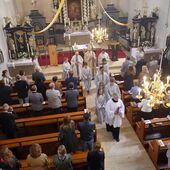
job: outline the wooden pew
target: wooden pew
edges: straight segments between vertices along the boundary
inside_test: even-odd
[[[52,115],[44,116],[35,117],[27,118],[17,119],[16,122],[17,128],[18,126],[18,132],[17,130],[18,137],[23,137],[27,136],[38,135],[48,133],[58,132],[59,131],[59,127],[63,122],[64,117],[66,116],[70,116],[73,121],[77,124],[78,122],[83,121],[83,118],[84,112],[71,112],[73,113],[68,113]]]
[[[18,99],[18,95],[15,91],[14,93],[10,93],[12,94],[10,95],[12,100],[13,100],[13,103],[17,104],[19,102]],[[79,92],[79,96],[83,96],[83,87],[82,86],[78,86],[78,88],[77,88]],[[62,87],[62,92],[65,93],[67,89],[66,87]],[[64,98],[64,95],[61,97]]]
[[[156,118],[149,120],[144,120],[142,117],[141,121],[136,123],[136,131],[137,135],[142,143],[143,145],[148,144],[149,140],[151,140],[163,138],[170,137],[170,120],[167,118]]]
[[[33,136],[25,137],[13,139],[4,140],[0,140],[0,146],[6,145],[8,147],[12,150],[14,154],[19,160],[22,159],[26,159],[26,158],[29,153],[29,148],[32,144],[37,143],[38,143],[41,145],[42,149],[42,151],[48,155],[53,155],[57,153],[57,149],[60,144],[59,137],[59,133],[50,133],[48,134],[39,135]],[[80,133],[77,129],[76,133],[77,137],[79,140],[79,144],[81,143],[80,140]],[[94,139],[96,142],[96,129],[94,132]]]
[[[132,102],[130,103],[132,104],[126,107],[126,114],[127,118],[134,129],[136,125],[136,122],[140,121],[143,116],[141,112],[140,108],[139,108],[136,106],[132,105],[134,103]],[[165,117],[170,114],[170,109],[168,108],[161,107],[157,109],[152,109],[154,110],[150,113],[147,113],[153,118],[160,118]]]
[[[159,169],[168,169],[168,160],[166,156],[167,148],[168,143],[170,143],[170,138],[164,138],[166,139],[154,140],[149,142],[149,148],[148,153],[156,168]]]
[[[32,111],[31,104],[27,105],[29,106],[25,106],[18,104],[14,105],[11,105],[16,113],[18,114],[18,118],[25,117],[30,117]],[[82,96],[80,96],[78,100],[78,111],[83,111],[86,107],[86,98]],[[48,101],[44,102],[44,108],[42,112],[42,114],[48,114],[49,110],[48,107],[48,102],[46,102]],[[67,112],[67,104],[65,99],[60,100],[62,101],[62,108],[64,112]],[[2,106],[1,108],[0,106],[0,112],[4,111],[3,110]]]
[[[87,152],[77,152],[73,154],[72,155],[72,162],[74,170],[87,170]],[[22,167],[21,170],[29,170],[29,168],[26,160],[20,160],[21,166]],[[53,163],[53,156],[49,156],[48,158],[49,162],[49,165],[50,169],[55,169],[55,167]]]

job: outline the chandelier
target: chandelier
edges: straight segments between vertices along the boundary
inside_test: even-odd
[[[108,40],[108,36],[106,28],[105,29],[100,26],[100,22],[98,28],[93,29],[92,32],[92,40],[93,40],[100,44],[100,43],[104,42]]]
[[[143,99],[142,98],[141,92],[143,91],[145,95],[149,98],[149,103],[147,104],[151,107],[157,108],[161,105],[162,105],[167,108],[170,107],[170,76],[167,76],[167,80],[165,84],[162,80],[161,72],[162,60],[163,56],[161,59],[160,68],[158,72],[159,73],[155,73],[152,80],[147,79],[146,75],[145,77],[144,75],[143,80],[142,89],[139,89],[138,94],[136,97],[139,99]]]

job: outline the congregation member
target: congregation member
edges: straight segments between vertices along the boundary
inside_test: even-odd
[[[105,154],[103,148],[102,149],[101,144],[100,142],[96,142],[94,145],[94,150],[89,152],[88,153],[87,158],[88,166],[88,170],[104,170],[104,166]]]
[[[1,157],[0,164],[0,169],[3,170],[20,170],[21,166],[20,162],[19,161],[14,155],[10,149],[6,146],[1,146],[0,151],[0,159]]]
[[[48,170],[48,167],[49,163],[48,158],[46,154],[42,153],[42,149],[40,145],[36,143],[32,145],[29,150],[29,155],[27,157],[27,161],[29,169],[30,170]]]
[[[67,108],[68,112],[74,112],[78,111],[78,101],[79,93],[77,89],[74,89],[74,84],[72,83],[70,83],[68,89],[65,93],[65,97],[67,104]]]
[[[61,95],[62,93],[62,86],[61,82],[58,81],[58,77],[57,76],[53,76],[55,77],[52,77],[52,83],[56,84],[55,85],[55,89],[60,91]]]
[[[129,66],[127,71],[124,76],[124,87],[125,91],[129,91],[133,86],[133,81],[135,77],[135,72],[133,66]]]
[[[92,79],[94,79],[96,74],[96,63],[97,61],[95,52],[91,49],[93,48],[88,48],[88,50],[84,55],[84,60],[87,64],[90,69],[91,69],[92,75]]]
[[[125,107],[121,99],[120,99],[116,93],[114,93],[112,98],[107,102],[106,107],[106,117],[105,121],[106,123],[106,127],[107,131],[111,131],[114,139],[118,142],[120,141],[119,134],[120,132],[120,128],[122,124],[122,120],[125,116]]]
[[[17,137],[17,129],[16,125],[15,120],[17,116],[15,112],[14,112],[12,107],[7,104],[4,104],[3,107],[3,111],[4,112],[0,113],[0,124],[2,125],[2,129],[5,134],[6,135],[8,139],[15,138]]]
[[[62,63],[63,73],[63,79],[65,79],[69,77],[69,73],[71,70],[71,66],[68,60],[68,58],[65,58],[63,64]]]
[[[80,138],[82,142],[82,150],[85,151],[88,149],[90,151],[91,151],[93,150],[94,140],[95,123],[90,121],[90,113],[84,113],[83,118],[84,116],[84,120],[83,122],[79,122],[78,127],[79,132],[80,130]]]
[[[130,90],[130,93],[132,97],[132,101],[137,102],[139,102],[139,98],[138,100],[136,96],[138,95],[139,89],[139,82],[136,78],[134,81],[133,79],[133,86]]]
[[[142,117],[146,120],[148,119],[152,119],[152,115],[150,114],[152,111],[152,107],[150,105],[150,101],[149,97],[145,94],[144,93],[144,98],[141,100],[142,101],[138,103],[138,106],[141,110]]]
[[[158,71],[158,67],[159,68],[158,64],[158,60],[156,60],[155,56],[151,56],[149,63],[147,65],[149,72],[151,78],[155,73],[159,72]]]
[[[121,67],[121,75],[124,79],[125,75],[125,72],[126,74],[130,65],[133,65],[133,62],[131,61],[129,56],[127,56],[125,61],[123,63]]]
[[[36,84],[37,80],[39,83],[39,81],[44,82],[46,80],[44,75],[40,70],[39,68],[35,68],[35,73],[34,71],[32,75],[32,79]]]
[[[60,127],[60,133],[59,137],[61,144],[63,144],[65,146],[68,153],[75,153],[77,149],[77,139],[75,131],[75,122],[72,120],[71,119],[69,116],[65,116],[63,122],[63,123]]]
[[[73,71],[70,71],[69,73],[69,77],[65,79],[65,83],[68,90],[68,88],[70,83],[73,83],[74,85],[74,89],[77,89],[77,87],[79,83],[78,79],[77,78],[73,76]]]
[[[106,102],[110,99],[111,99],[114,93],[116,93],[117,94],[119,98],[121,98],[121,94],[120,89],[117,83],[116,82],[115,78],[113,74],[110,74],[110,81],[105,87],[105,92]]]
[[[43,103],[44,99],[42,95],[42,94],[37,92],[37,88],[36,85],[33,85],[31,88],[31,92],[32,92],[29,97],[29,99],[32,105],[32,111],[34,112],[34,116],[38,115],[37,116],[41,115],[41,111],[43,110]]]
[[[96,112],[98,121],[101,125],[105,120],[105,115],[106,113],[105,108],[106,104],[106,100],[104,92],[104,89],[100,88],[99,87],[96,98],[95,97]]]
[[[12,90],[9,86],[5,85],[4,81],[2,80],[0,80],[0,105],[2,105],[6,103],[8,104],[12,104],[12,100],[10,96],[10,95],[12,92]]]
[[[147,62],[145,61],[144,56],[140,56],[142,57],[137,61],[135,68],[136,68],[136,76],[138,77],[140,73],[142,70],[142,66],[146,65]]]
[[[146,65],[143,65],[142,67],[142,71],[140,73],[138,77],[140,85],[141,84],[142,84],[145,76],[149,81],[150,76],[149,71]]]
[[[21,75],[21,80],[25,80],[29,85],[29,83],[28,79],[25,73],[25,71],[21,70],[19,72],[20,77]]]
[[[109,64],[110,60],[110,58],[108,54],[105,49],[102,49],[102,50],[98,57],[98,65],[101,65],[102,63],[103,58],[105,58],[108,64]]]
[[[84,62],[82,72],[82,79],[84,83],[85,89],[88,94],[90,93],[91,85],[92,75],[91,70],[87,64],[88,63]]]
[[[29,103],[28,90],[29,92],[29,86],[26,80],[22,80],[20,75],[17,75],[16,78],[17,81],[15,82],[14,87],[15,88],[18,95],[19,101],[20,104]]]
[[[76,51],[74,56],[73,56],[71,60],[71,64],[73,72],[74,77],[77,77],[79,81],[80,80],[81,80],[82,71],[83,59],[81,55],[80,56],[78,51]]]
[[[55,89],[55,85],[54,83],[50,83],[49,85],[49,89],[46,91],[46,95],[48,100],[48,106],[51,110],[51,111],[52,114],[56,114],[61,113],[61,109],[62,105],[61,100],[61,95],[60,91]]]
[[[72,158],[71,154],[67,154],[67,151],[64,145],[60,145],[58,148],[57,154],[55,155],[54,156],[54,164],[56,168],[56,170],[73,170],[72,163]]]
[[[13,80],[11,76],[9,74],[8,70],[3,70],[2,73],[2,79],[4,82],[6,86],[12,86],[13,84]]]
[[[109,82],[109,77],[107,73],[105,72],[104,71],[103,65],[102,67],[101,65],[95,79],[95,83],[98,91],[99,85],[101,82],[102,82],[105,87]]]

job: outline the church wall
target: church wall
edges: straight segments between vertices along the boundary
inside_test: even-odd
[[[7,69],[8,54],[8,50],[6,42],[6,37],[4,32],[3,31],[3,17],[7,16],[11,16],[15,17],[16,16],[15,11],[15,6],[13,1],[9,0],[0,0],[0,8],[1,6],[0,15],[0,48],[3,52],[5,62],[4,60],[4,64],[0,64],[0,78],[1,80],[1,76],[2,70]]]

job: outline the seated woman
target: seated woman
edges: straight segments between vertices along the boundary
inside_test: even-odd
[[[20,163],[13,154],[11,150],[6,146],[2,146],[0,150],[0,169],[3,170],[19,170],[21,168],[21,164]]]
[[[72,119],[68,116],[65,116],[64,119],[63,123],[60,127],[60,138],[61,142],[66,148],[68,153],[75,152],[77,148],[77,139],[75,131],[75,124],[73,120],[70,120]]]
[[[87,157],[88,165],[88,170],[104,170],[104,164],[105,154],[103,150],[103,148],[101,148],[101,146],[100,142],[96,142],[94,146],[94,150],[89,152],[88,153]]]
[[[54,165],[56,166],[56,170],[73,170],[72,163],[72,158],[70,154],[67,154],[67,153],[66,149],[64,145],[60,145],[58,149],[58,154],[56,155],[54,155]]]
[[[132,97],[132,100],[135,102],[139,102],[139,98],[138,100],[136,97],[138,95],[139,87],[139,83],[137,79],[136,79],[134,80],[133,81],[133,87],[129,90],[131,91],[129,91]]]
[[[47,170],[48,168],[48,158],[46,154],[42,153],[42,150],[40,145],[38,144],[33,144],[30,148],[30,153],[27,157],[27,162],[30,170]]]

